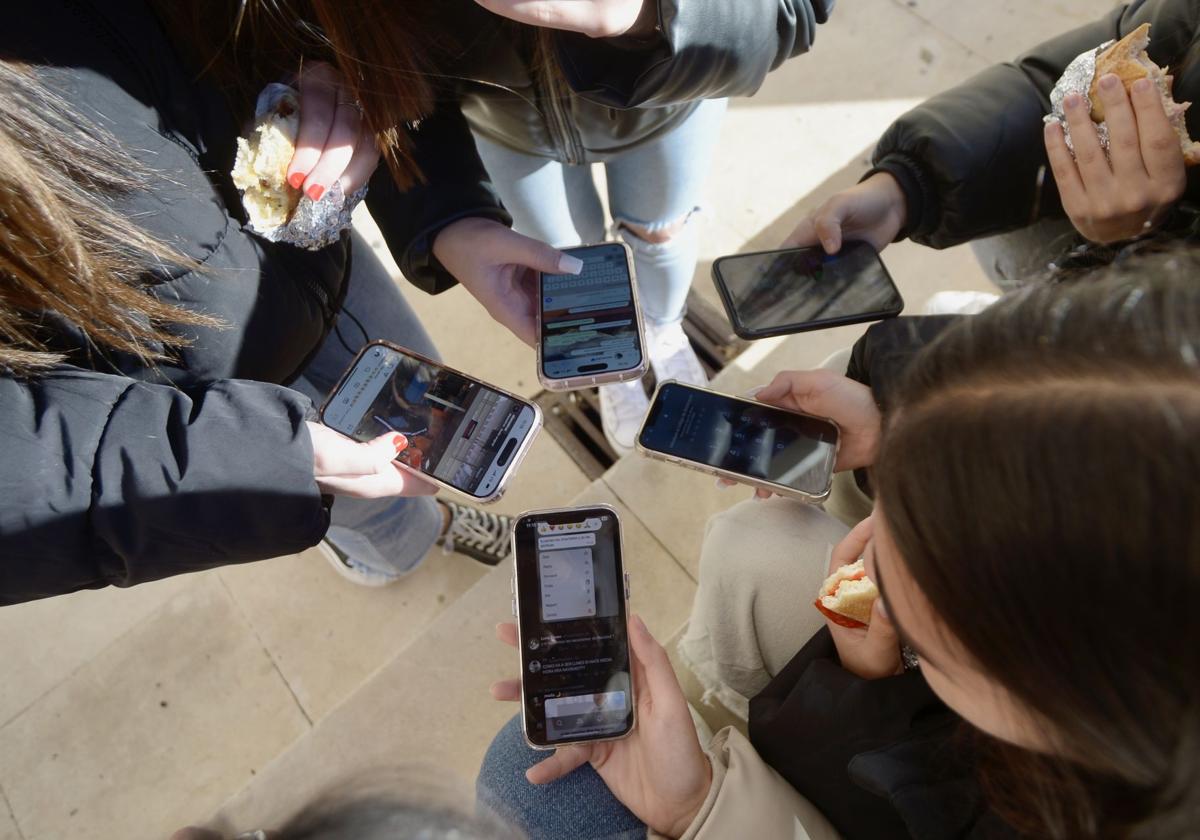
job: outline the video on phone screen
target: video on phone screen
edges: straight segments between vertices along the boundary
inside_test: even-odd
[[[543,744],[614,736],[627,731],[633,718],[624,605],[624,582],[619,549],[618,525],[611,511],[599,509],[521,518],[517,533],[517,558],[526,712],[531,737]]]
[[[903,303],[872,248],[861,243],[848,243],[840,254],[829,256],[819,248],[766,254],[752,254],[721,260],[719,271],[738,318],[746,330],[758,332],[800,324],[841,319],[867,314],[899,311]]]
[[[642,445],[652,450],[753,478],[763,479],[812,495],[825,493],[830,469],[836,453],[837,431],[831,424],[782,410],[668,383],[660,390],[641,436]]]
[[[446,369],[378,345],[362,357],[322,416],[327,425],[357,440],[368,441],[391,431],[405,435],[409,445],[396,459],[472,495],[486,497],[497,488],[516,451],[533,426],[534,410],[514,399]]]
[[[642,352],[625,249],[620,244],[571,249],[566,252],[583,260],[585,266],[579,275],[543,274],[541,292],[542,320],[542,361],[544,374],[553,380],[634,369],[641,364]]]

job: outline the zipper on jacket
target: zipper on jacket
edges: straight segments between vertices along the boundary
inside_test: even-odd
[[[564,106],[564,102],[569,102],[572,93],[557,69],[554,59],[552,35],[544,30],[538,30],[536,48],[534,52],[534,75],[537,93],[545,112],[544,116],[550,138],[561,161],[569,165],[581,165],[586,161],[582,143],[572,123],[571,115]]]

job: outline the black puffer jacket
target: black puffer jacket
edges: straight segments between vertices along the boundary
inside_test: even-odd
[[[1043,139],[1043,118],[1049,111],[1049,93],[1069,63],[1081,53],[1112,39],[1119,39],[1143,23],[1152,23],[1149,57],[1175,74],[1175,98],[1180,101],[1200,101],[1200,4],[1194,0],[1137,0],[1119,7],[1100,20],[1047,41],[1014,62],[991,67],[965,83],[931,98],[902,117],[885,132],[873,155],[876,168],[896,175],[909,203],[905,234],[920,243],[940,248],[1029,225],[1040,218],[1065,216],[1054,180],[1049,170]],[[1190,169],[1185,202],[1200,205],[1200,166]],[[1187,113],[1191,135],[1200,137],[1200,105]]]

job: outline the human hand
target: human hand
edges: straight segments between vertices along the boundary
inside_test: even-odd
[[[783,248],[822,246],[828,255],[838,253],[846,239],[864,241],[881,251],[894,240],[907,221],[907,206],[904,194],[895,178],[886,172],[878,172],[856,185],[831,197],[797,227],[784,243]]]
[[[903,663],[898,635],[880,596],[874,603],[870,623],[866,628],[849,628],[826,619],[843,668],[864,679],[877,679],[903,673]],[[836,569],[855,562],[863,555],[873,536],[873,515],[861,522],[833,549],[827,573],[832,575]]]
[[[475,0],[479,5],[498,15],[532,26],[578,32],[594,38],[614,37],[627,34],[636,28],[640,18],[652,11],[657,15],[657,4],[640,0]]]
[[[304,65],[299,76],[300,119],[294,155],[287,171],[288,184],[295,189],[301,189],[311,201],[318,201],[335,181],[339,181],[344,194],[349,196],[367,183],[378,164],[380,153],[375,136],[350,92],[341,84],[337,69],[328,63],[316,62]]]
[[[1145,78],[1134,83],[1130,97],[1117,75],[1107,74],[1099,80],[1099,93],[1109,131],[1109,151],[1106,155],[1082,96],[1073,93],[1064,99],[1064,109],[1074,148],[1074,156],[1067,147],[1061,125],[1052,122],[1046,126],[1044,137],[1050,163],[1065,211],[1077,230],[1087,239],[1101,243],[1113,243],[1146,234],[1161,224],[1185,191],[1187,180],[1179,137],[1171,127],[1156,86]]]
[[[680,837],[692,823],[708,795],[712,777],[711,763],[701,748],[687,704],[666,653],[637,616],[628,621],[633,678],[637,699],[637,725],[629,736],[620,740],[562,747],[527,771],[526,777],[533,784],[549,784],[588,762],[592,765],[616,797],[645,824],[666,837]],[[492,695],[499,700],[520,701],[520,679],[499,681],[492,686]],[[510,622],[497,626],[497,636],[512,647],[517,645],[516,626]]]
[[[540,273],[580,274],[583,262],[539,241],[516,233],[504,225],[489,219],[473,217],[454,221],[439,233],[433,243],[433,255],[485,308],[492,317],[531,347],[537,343],[537,315]]]
[[[844,471],[872,465],[878,450],[882,419],[869,387],[830,370],[817,369],[809,371],[786,371],[778,373],[769,384],[752,392],[756,400],[790,410],[830,419],[839,427],[839,449],[834,471]],[[755,496],[768,499],[772,495],[768,490],[756,489]],[[723,486],[732,486],[735,482],[722,479],[719,483]]]
[[[386,434],[366,443],[354,441],[325,426],[311,422],[305,422],[311,437],[314,455],[314,473],[317,484],[323,493],[360,498],[376,498],[400,496],[428,496],[438,493],[438,487],[401,468],[395,462],[396,456],[407,448],[408,442],[404,435],[393,433]]]

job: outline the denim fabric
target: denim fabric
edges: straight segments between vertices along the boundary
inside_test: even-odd
[[[489,174],[506,208],[512,214],[516,231],[560,247],[604,241],[606,228],[604,209],[589,166],[596,162],[604,166],[610,210],[620,235],[633,249],[643,314],[653,323],[672,323],[682,317],[699,250],[697,226],[689,223],[665,244],[649,244],[620,226],[625,223],[655,231],[689,218],[699,207],[726,108],[726,100],[707,100],[674,129],[620,154],[597,156],[583,165],[565,165],[557,161],[513,150],[476,134],[476,143]]]
[[[319,407],[341,377],[360,348],[370,340],[385,339],[436,359],[435,347],[387,271],[363,238],[353,233],[353,263],[345,302],[334,329],[293,387],[309,396]],[[326,537],[354,559],[375,570],[390,575],[402,575],[415,570],[441,531],[442,515],[433,497],[366,500],[339,496],[332,509],[332,525]]]
[[[616,799],[590,765],[585,765],[550,785],[536,786],[525,780],[525,770],[551,754],[530,749],[524,739],[519,714],[502,728],[487,751],[477,781],[477,794],[480,805],[521,830],[532,840],[632,840],[646,837],[646,827]]]

